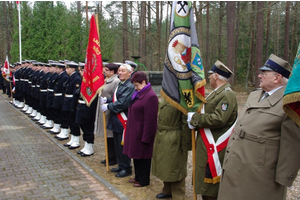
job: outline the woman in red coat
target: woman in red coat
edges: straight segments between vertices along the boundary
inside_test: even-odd
[[[124,146],[123,153],[127,155],[134,160],[135,177],[134,179],[130,179],[129,182],[134,184],[133,187],[141,187],[149,185],[150,181],[150,172],[153,149],[154,140],[157,127],[158,103],[158,99],[156,94],[151,87],[151,85],[148,81],[147,77],[145,73],[139,71],[132,76],[131,81],[134,85],[136,90],[132,96],[132,101],[129,107],[128,114],[127,118],[128,118],[125,137],[124,142]]]

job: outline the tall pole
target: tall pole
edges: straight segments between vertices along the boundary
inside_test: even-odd
[[[18,15],[19,21],[19,53],[20,63],[22,63],[22,55],[21,40],[21,23],[20,8],[20,3],[22,2],[18,1],[18,13],[19,17]]]

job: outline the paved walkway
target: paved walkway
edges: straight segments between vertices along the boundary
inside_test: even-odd
[[[126,196],[92,170],[92,169],[75,156],[71,154],[49,134],[39,127],[20,111],[7,102],[5,96],[1,94],[0,97],[0,200],[9,199],[39,199],[43,200],[62,199],[70,199],[74,200],[79,199],[96,199],[106,200],[128,199]]]

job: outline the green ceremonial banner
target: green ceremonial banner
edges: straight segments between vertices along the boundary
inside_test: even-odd
[[[202,106],[205,101],[205,95],[204,86],[206,83],[204,69],[202,63],[195,26],[193,10],[191,2],[183,1],[173,1],[171,17],[171,24],[167,50],[165,58],[163,77],[161,94],[166,100],[169,103],[181,111],[186,114],[190,111],[200,112]]]
[[[294,63],[292,72],[287,85],[285,91],[283,99],[283,109],[290,118],[299,126],[300,126],[300,86],[299,82],[300,78],[300,43],[299,43],[297,52]]]

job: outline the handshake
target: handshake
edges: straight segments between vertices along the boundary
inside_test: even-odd
[[[105,102],[107,102],[107,98],[105,97],[100,97],[101,107],[101,111],[104,112],[108,110],[108,104]]]

